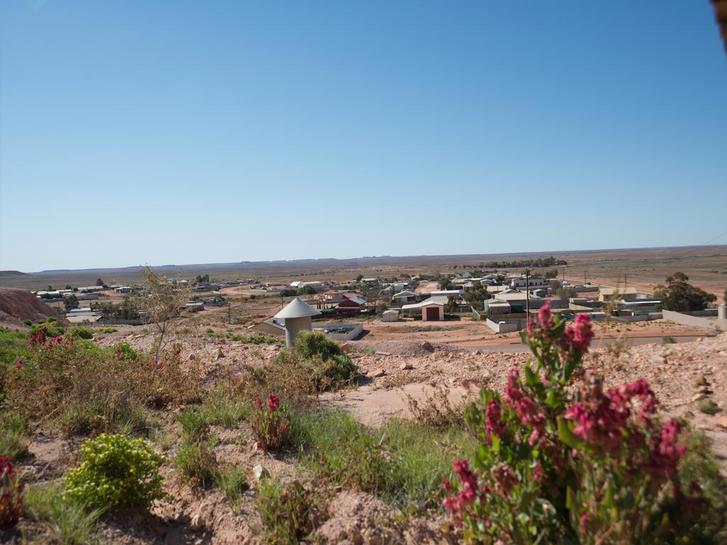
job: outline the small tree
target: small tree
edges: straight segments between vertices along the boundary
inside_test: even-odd
[[[96,286],[103,287],[106,285],[102,278],[97,278],[96,282]]]
[[[71,295],[64,298],[64,304],[66,312],[68,312],[73,309],[75,309],[79,307],[79,302],[77,297],[73,294],[71,294]]]
[[[440,290],[447,290],[451,288],[452,286],[451,279],[449,276],[445,275],[438,275],[435,279],[439,285]]]
[[[666,286],[660,285],[655,288],[654,297],[662,301],[662,308],[674,311],[693,311],[704,310],[709,303],[716,300],[716,296],[688,283],[689,277],[685,274],[681,272],[677,272],[666,278]]]
[[[168,338],[168,334],[172,332],[175,319],[180,315],[189,294],[189,289],[173,285],[164,276],[154,272],[149,266],[143,268],[143,273],[147,289],[147,295],[140,300],[140,306],[147,321],[153,325],[156,331],[156,336],[153,347],[155,361],[159,362],[159,357]]]

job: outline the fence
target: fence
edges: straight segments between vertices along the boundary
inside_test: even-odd
[[[665,310],[662,312],[663,318],[680,324],[708,328],[720,331],[727,331],[727,320],[721,319],[708,319],[704,317],[692,315],[674,311]]]

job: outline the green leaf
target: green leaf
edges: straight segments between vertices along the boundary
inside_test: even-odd
[[[492,451],[496,454],[500,452],[501,441],[500,437],[496,435],[492,435],[491,438],[491,445]]]
[[[575,448],[579,446],[581,442],[572,432],[570,426],[563,417],[558,417],[558,435],[560,440],[566,445],[572,448]]]
[[[576,502],[575,493],[571,486],[567,486],[566,495],[566,507],[569,511],[573,511],[575,507]]]
[[[553,389],[549,389],[547,393],[546,399],[546,403],[549,407],[554,408],[557,406],[557,402],[555,390]]]

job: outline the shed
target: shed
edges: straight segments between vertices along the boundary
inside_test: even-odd
[[[382,321],[387,322],[395,322],[399,320],[399,311],[394,309],[390,309],[383,312],[382,317]]]
[[[434,296],[424,301],[417,303],[405,305],[401,307],[402,312],[421,312],[422,321],[439,321],[444,320],[444,308],[448,301],[448,296],[438,295],[440,296]]]
[[[295,343],[295,337],[300,331],[312,329],[312,322],[311,317],[321,314],[318,310],[312,307],[297,297],[273,317],[283,321],[286,333],[286,347],[292,347]]]

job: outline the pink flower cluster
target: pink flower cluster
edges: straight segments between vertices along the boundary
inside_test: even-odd
[[[22,496],[23,486],[21,481],[17,478],[12,460],[8,457],[0,455],[0,529],[10,528],[16,525],[22,511]]]
[[[578,314],[573,325],[566,326],[564,335],[560,340],[561,349],[567,354],[574,354],[581,355],[586,353],[594,336],[590,317],[584,314]]]
[[[266,404],[264,405],[260,398],[256,398],[255,402],[256,406],[259,410],[262,410],[264,406],[267,406],[267,409],[271,412],[276,412],[280,406],[280,398],[276,394],[272,393],[268,397]]]
[[[537,441],[539,434],[535,432],[541,429],[546,424],[546,417],[539,409],[535,401],[524,392],[521,387],[519,381],[519,371],[513,367],[510,372],[505,390],[504,396],[506,400],[515,410],[521,422],[526,425],[536,428],[531,436],[531,444]]]
[[[280,405],[280,398],[276,395],[272,393],[271,393],[268,398],[267,403],[267,407],[269,411],[273,412],[277,411]]]
[[[539,310],[537,316],[537,320],[528,319],[527,330],[529,337],[537,337],[548,338],[550,335],[554,327],[554,322],[550,303],[545,303]]]
[[[504,430],[504,424],[501,418],[501,406],[499,400],[493,398],[487,405],[485,409],[485,424],[487,433],[500,436]]]
[[[624,446],[624,439],[628,431],[630,417],[634,413],[633,409],[638,406],[638,418],[649,426],[651,416],[656,410],[656,397],[646,380],[640,379],[634,382],[609,389],[604,395],[599,381],[589,392],[583,401],[574,404],[565,412],[565,417],[575,423],[573,433],[590,444],[609,452],[616,452]],[[677,464],[685,449],[676,443],[680,428],[678,422],[671,420],[661,428],[659,436],[653,446],[647,467],[651,470],[659,473],[664,472],[670,474],[676,471]],[[644,437],[640,431],[631,429],[631,436],[640,440]]]
[[[73,345],[73,338],[71,337],[55,336],[57,337],[52,337],[46,341],[45,346],[51,348],[58,346],[69,346]]]
[[[641,378],[634,382],[625,384],[608,390],[607,395],[611,400],[612,404],[619,410],[625,412],[630,416],[630,405],[634,399],[639,400],[639,415],[642,420],[647,420],[656,410],[656,396],[645,379]]]
[[[30,343],[39,346],[51,348],[62,345],[69,346],[73,344],[73,338],[60,336],[52,337],[48,337],[47,330],[44,326],[38,328],[34,333],[29,336]]]
[[[624,437],[625,428],[631,413],[629,405],[630,398],[620,395],[611,399],[611,390],[604,395],[601,382],[599,380],[589,391],[581,402],[573,404],[565,413],[565,418],[575,422],[573,433],[584,441],[608,451],[618,450]]]
[[[44,345],[46,341],[47,337],[47,333],[45,327],[40,327],[28,337],[31,344]]]
[[[477,478],[466,460],[455,460],[453,463],[453,471],[457,476],[461,484],[461,488],[456,495],[447,497],[443,500],[443,504],[446,510],[451,514],[457,516],[461,516],[462,512],[466,507],[474,502],[477,496],[478,490]],[[452,488],[450,482],[445,482],[445,488],[450,491]]]
[[[508,496],[512,490],[517,484],[517,478],[512,468],[508,465],[504,463],[499,463],[493,467],[491,471],[493,478],[497,484],[498,490],[502,496]]]
[[[13,477],[14,473],[14,467],[12,459],[6,456],[0,455],[0,480],[3,480],[7,478]]]
[[[676,471],[678,463],[685,451],[686,450],[684,446],[677,445],[677,440],[680,429],[679,423],[671,418],[662,428],[655,445],[652,451],[648,466],[650,470],[655,473],[665,473],[672,476]]]

